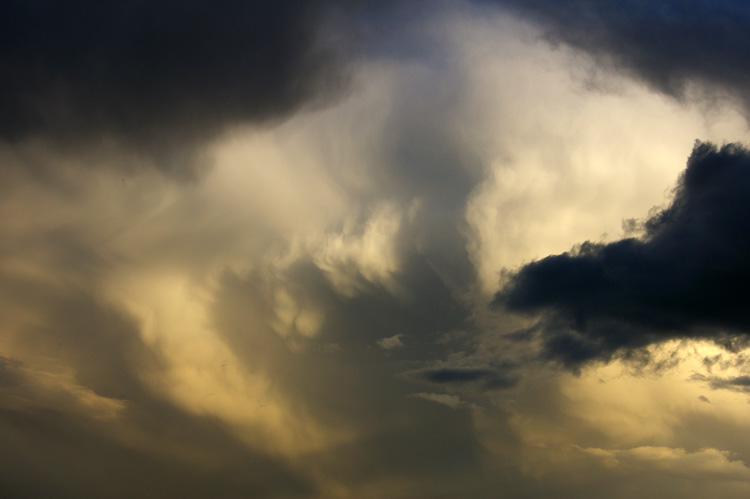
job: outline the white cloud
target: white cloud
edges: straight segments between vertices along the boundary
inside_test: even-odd
[[[402,347],[403,345],[401,338],[404,334],[396,334],[396,335],[378,340],[376,343],[379,347],[386,350],[390,350]]]

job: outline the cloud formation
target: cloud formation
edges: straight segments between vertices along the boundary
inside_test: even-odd
[[[747,354],[724,351],[713,342],[732,307],[715,311],[684,340],[650,310],[588,320],[626,324],[643,333],[650,363],[602,362],[576,376],[540,359],[534,337],[550,341],[565,334],[596,345],[560,307],[528,306],[534,320],[490,308],[498,270],[559,252],[579,241],[620,230],[620,217],[642,213],[659,200],[696,135],[716,142],[747,133],[742,117],[724,105],[707,117],[688,100],[679,105],[636,79],[598,67],[620,85],[615,92],[587,86],[580,71],[593,61],[570,46],[551,48],[535,26],[488,2],[257,1],[253,2],[24,2],[12,0],[0,5],[0,64],[4,64],[0,117],[0,442],[0,496],[22,497],[476,497],[748,497],[750,448],[747,413]],[[731,248],[742,236],[695,223],[691,202],[704,208],[721,198],[701,191],[742,183],[716,174],[680,195],[686,208],[631,225],[644,233],[627,244],[654,255],[676,253],[666,248],[677,226],[729,240],[714,246]],[[693,160],[720,166],[696,170],[733,172],[717,156],[746,162],[742,147],[710,148]],[[683,249],[678,262],[698,269],[717,252],[708,245]],[[668,315],[693,324],[697,311],[676,304]],[[607,245],[590,243],[569,258],[608,252]],[[603,356],[635,348],[626,344]]]
[[[403,342],[401,340],[402,334],[396,334],[396,335],[389,337],[382,338],[376,342],[377,346],[385,350],[391,350],[397,348],[403,347]]]
[[[344,84],[346,55],[342,39],[333,44],[335,37],[345,37],[344,30],[321,29],[338,2],[318,1],[230,1],[218,3],[199,0],[154,2],[76,2],[11,0],[0,5],[0,68],[5,76],[0,84],[0,140],[15,142],[39,136],[68,151],[90,144],[113,142],[155,157],[160,168],[187,168],[168,164],[170,160],[189,160],[197,147],[232,125],[247,122],[262,123],[287,116],[302,107],[336,96]]]
[[[517,375],[504,372],[500,369],[467,367],[459,368],[460,367],[452,368],[445,367],[437,368],[427,369],[409,374],[416,378],[440,385],[454,386],[469,385],[476,386],[483,390],[491,390],[506,389],[514,387],[519,381]]]
[[[572,367],[594,360],[609,360],[617,350],[632,350],[667,339],[682,337],[711,338],[731,345],[733,334],[743,338],[750,327],[750,316],[746,304],[750,296],[745,284],[750,276],[750,211],[746,201],[750,188],[750,151],[736,143],[718,147],[709,143],[696,143],[685,170],[678,183],[671,204],[643,221],[644,235],[640,238],[627,238],[609,244],[585,242],[568,253],[548,257],[526,265],[508,275],[506,283],[493,302],[512,311],[545,313],[542,335],[546,354]]]
[[[628,72],[660,91],[678,98],[687,97],[690,84],[700,85],[708,93],[727,93],[739,99],[746,115],[750,120],[750,95],[746,83],[750,73],[750,63],[745,55],[750,49],[750,35],[746,29],[750,19],[750,7],[744,2],[733,0],[702,0],[687,2],[676,0],[653,2],[630,0],[595,2],[584,0],[568,0],[557,2],[546,2],[542,0],[499,0],[499,4],[505,5],[541,24],[550,42],[567,44],[592,54],[602,67]]]
[[[746,393],[750,392],[750,376],[744,375],[731,377],[727,378],[718,376],[708,376],[700,373],[696,373],[689,378],[690,381],[706,382],[712,390],[724,389]]]

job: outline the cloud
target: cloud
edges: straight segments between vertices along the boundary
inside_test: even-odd
[[[617,351],[631,351],[666,339],[679,337],[710,338],[730,346],[744,340],[750,321],[746,305],[749,295],[745,284],[750,274],[747,255],[750,251],[750,211],[746,202],[750,186],[750,152],[740,145],[730,144],[719,148],[709,143],[696,143],[685,170],[678,183],[671,204],[643,221],[643,238],[627,238],[609,244],[586,242],[569,252],[530,263],[507,275],[507,281],[493,302],[515,312],[544,313],[542,338],[546,355],[572,367],[594,360],[609,360]]]
[[[703,85],[704,91],[729,94],[739,99],[747,116],[750,120],[750,96],[746,83],[750,73],[750,64],[745,55],[750,49],[750,36],[746,28],[750,19],[750,8],[746,3],[732,0],[713,1],[705,0],[686,2],[675,0],[656,2],[621,0],[605,2],[595,2],[584,0],[567,0],[559,2],[500,0],[499,4],[504,5],[539,23],[552,43],[564,43],[583,50],[593,55],[600,67],[628,72],[660,91],[678,98],[686,97],[690,84]]]
[[[389,350],[402,347],[403,345],[401,338],[404,334],[397,334],[390,337],[382,338],[375,343],[382,349]]]
[[[496,369],[463,367],[459,368],[447,368],[441,368],[427,369],[409,373],[413,377],[441,385],[475,385],[480,387],[485,390],[492,390],[512,388],[520,381],[516,375],[508,374]]]
[[[622,450],[604,451],[600,449],[583,449],[584,452],[590,452],[603,458],[611,466],[617,466],[626,469],[641,469],[659,472],[669,475],[684,476],[698,476],[730,481],[736,480],[747,481],[750,476],[750,469],[730,452],[708,448],[692,452],[679,448],[657,447],[645,446]]]
[[[15,142],[39,136],[68,151],[75,151],[82,144],[103,144],[113,141],[155,158],[161,168],[187,168],[170,162],[189,160],[205,140],[213,138],[228,126],[244,122],[261,123],[286,117],[303,107],[337,96],[346,79],[346,43],[337,37],[345,37],[344,29],[326,21],[338,2],[314,1],[230,1],[218,3],[199,0],[152,2],[75,2],[10,0],[0,6],[0,32],[4,33],[0,53],[0,66],[6,76],[0,85],[0,139]]]
[[[730,377],[710,376],[698,373],[691,375],[688,381],[696,381],[708,383],[708,386],[713,390],[717,390],[722,389],[745,393],[750,393],[750,376],[744,375]]]
[[[9,496],[142,497],[497,497],[608,496],[616,473],[567,461],[553,476],[533,462],[566,446],[606,450],[646,446],[683,449],[728,449],[746,459],[746,394],[729,390],[713,391],[710,406],[697,398],[709,387],[660,372],[657,390],[645,368],[634,382],[619,362],[577,378],[537,359],[526,340],[546,333],[546,325],[487,309],[499,267],[558,252],[590,234],[618,231],[620,210],[628,217],[647,209],[674,175],[691,137],[733,135],[740,120],[732,114],[713,133],[694,109],[678,108],[631,79],[619,95],[592,94],[575,81],[576,52],[537,43],[534,27],[472,2],[403,2],[393,11],[369,1],[177,3],[42,2],[4,3],[0,12],[16,11],[19,26],[43,25],[48,33],[0,31],[19,43],[38,41],[38,70],[58,83],[21,71],[2,88],[28,84],[28,92],[0,111],[0,161],[5,167],[0,198],[0,436],[0,490]],[[740,377],[739,359],[712,346],[691,358],[698,373],[703,358],[725,379]],[[646,475],[642,466],[616,484],[634,483],[620,497],[640,496],[672,471]],[[166,173],[188,172],[204,154],[212,167],[182,183]],[[30,68],[12,54],[21,46],[0,48],[0,62]],[[501,328],[517,331],[517,342],[496,333]],[[163,50],[150,53],[135,46],[143,41]]]
[[[238,440],[222,422],[191,413],[173,402],[146,380],[165,367],[162,360],[141,337],[133,317],[70,283],[60,287],[3,273],[3,292],[14,298],[4,305],[3,346],[17,352],[23,359],[0,357],[0,436],[14,451],[0,453],[0,488],[7,494],[20,497],[66,494],[84,498],[105,494],[114,497],[153,496],[204,497],[208,495],[260,497],[311,495],[316,487],[307,477],[289,468],[284,462]]]
[[[430,210],[450,188],[439,181],[419,193],[430,202],[421,207],[411,190],[430,169],[431,160],[418,161],[425,147],[413,135],[437,142],[450,132],[430,113],[419,114],[389,103],[404,87],[415,94],[436,72],[425,72],[412,81],[409,66],[385,66],[361,76],[368,93],[314,112],[262,131],[239,129],[218,144],[215,167],[192,183],[182,184],[148,170],[124,177],[106,168],[91,172],[66,162],[60,185],[32,175],[15,177],[2,204],[4,243],[0,249],[1,289],[14,299],[0,304],[9,332],[1,330],[12,354],[31,366],[40,357],[69,372],[77,386],[126,405],[125,418],[104,431],[128,439],[133,433],[153,446],[114,460],[105,451],[97,476],[126,481],[127,461],[137,460],[180,483],[180,487],[155,487],[155,495],[182,496],[182,484],[196,495],[299,496],[385,497],[406,494],[368,492],[367,487],[384,487],[396,476],[407,485],[440,488],[464,470],[479,466],[469,417],[409,398],[414,383],[399,376],[405,361],[419,364],[446,353],[450,347],[430,342],[448,330],[475,331],[469,321],[471,310],[442,270],[453,264],[471,270],[465,250],[457,263],[433,239],[450,241],[451,250],[462,250],[463,240],[457,226],[462,195],[452,201],[449,220]],[[19,438],[18,447],[29,453],[72,454],[88,440],[89,421],[59,449],[34,448],[34,429]],[[374,357],[372,348],[385,334],[419,339],[413,353],[398,348]],[[193,467],[157,453],[181,440],[200,465]],[[34,476],[31,458],[8,470],[24,476]],[[413,114],[404,134],[389,135],[393,125],[403,123],[402,114]],[[265,490],[254,473],[236,472],[241,465],[269,475]],[[436,108],[446,104],[441,93],[421,92]],[[8,473],[3,482],[29,496],[26,488]],[[385,95],[376,78],[387,72],[392,80]],[[21,168],[34,168],[28,156],[12,155]],[[410,184],[393,197],[389,190],[408,176]],[[103,439],[116,455],[128,443]],[[204,492],[222,474],[229,475],[213,494]],[[81,488],[96,489],[100,482],[80,477]],[[135,480],[122,495],[142,495]],[[444,144],[443,150],[459,155],[459,144]],[[43,159],[51,167],[61,163],[53,153]],[[66,477],[48,479],[49,483],[63,487]],[[169,438],[156,438],[170,422]],[[449,171],[454,165],[448,159],[439,165]],[[40,416],[39,427],[49,428],[51,423]],[[216,472],[194,472],[202,464]],[[409,160],[397,158],[403,151],[413,154]],[[436,483],[433,471],[446,470]],[[399,155],[390,147],[401,140]],[[381,113],[387,116],[382,122],[371,119]],[[245,480],[246,493],[235,492]]]
[[[18,360],[0,357],[0,407],[20,412],[58,411],[96,420],[115,420],[123,414],[127,406],[127,401],[100,396],[90,389],[80,385],[72,376],[66,376],[53,372],[31,369]]]
[[[420,398],[441,404],[445,405],[454,409],[460,407],[464,402],[457,396],[448,394],[430,393],[421,392],[412,395],[413,397]]]

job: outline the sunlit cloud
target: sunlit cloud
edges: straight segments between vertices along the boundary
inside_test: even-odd
[[[0,60],[8,72],[0,118],[0,434],[0,489],[13,496],[140,497],[746,497],[750,490],[747,408],[750,370],[744,308],[747,106],[745,66],[719,43],[708,43],[695,60],[681,56],[668,67],[664,51],[690,48],[650,29],[680,18],[702,26],[696,9],[665,3],[671,14],[621,1],[610,11],[587,2],[564,2],[580,20],[542,2],[468,1],[454,2],[241,2],[111,6],[14,1],[3,6]],[[682,250],[660,252],[657,269],[639,274],[633,258],[611,258],[601,265],[615,290],[589,287],[576,267],[556,279],[533,271],[553,262],[603,261],[603,254],[627,243],[655,251],[675,233]],[[744,48],[746,7],[697,3],[714,13],[706,27]],[[639,275],[659,278],[644,288],[628,284]],[[652,43],[664,68],[642,58]],[[710,281],[712,262],[721,262],[721,280]],[[709,73],[711,59],[723,63],[720,71]]]

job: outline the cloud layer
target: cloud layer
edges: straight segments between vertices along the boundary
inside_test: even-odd
[[[582,17],[563,23],[564,11],[540,2],[498,9],[499,2],[339,2],[61,2],[5,1],[0,11],[0,316],[0,442],[0,495],[18,497],[479,497],[749,497],[748,352],[743,350],[747,228],[744,203],[750,154],[742,145],[711,146],[747,136],[736,79],[687,77],[687,100],[628,65],[612,66],[626,43],[637,53],[679,41],[627,39],[645,18],[662,27],[696,12],[666,2],[671,17],[643,3],[563,2]],[[630,221],[621,241],[621,218],[638,216],[663,200],[696,136],[702,138],[669,201],[642,221]],[[607,46],[587,22],[618,23],[625,25]],[[696,87],[722,87],[709,111],[691,97]],[[505,307],[490,307],[502,268],[518,268],[496,299]],[[568,40],[576,30],[596,41],[581,46]],[[726,30],[741,47],[745,31]],[[725,17],[726,3],[712,11]]]

